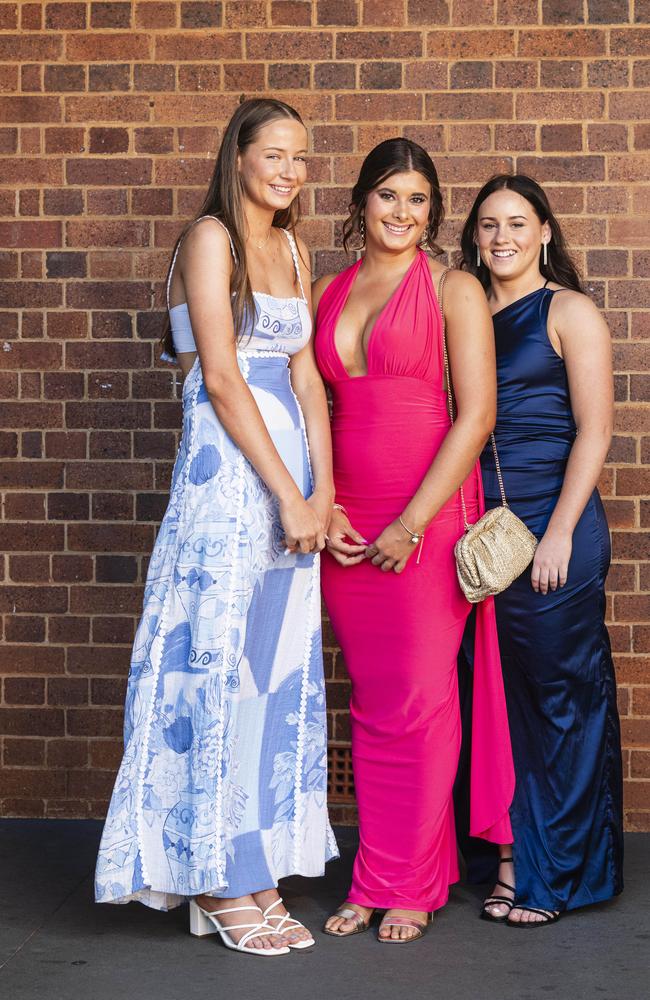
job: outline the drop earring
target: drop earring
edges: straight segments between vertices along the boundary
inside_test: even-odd
[[[476,266],[480,268],[482,262],[481,259],[480,249],[478,243],[476,245]]]
[[[543,242],[543,262],[544,266],[548,266],[548,246],[547,242]]]
[[[359,224],[359,231],[361,242],[362,247],[365,246],[365,238],[366,234],[365,217],[361,216]]]

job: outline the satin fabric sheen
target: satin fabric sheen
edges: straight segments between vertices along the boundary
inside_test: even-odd
[[[383,573],[369,562],[343,568],[328,554],[323,555],[322,580],[325,602],[352,681],[351,717],[353,761],[361,840],[348,899],[361,905],[431,911],[446,903],[449,885],[459,877],[451,794],[461,745],[456,658],[469,608],[457,581],[452,547],[464,529],[458,492],[428,526],[419,566],[414,553],[402,575]],[[343,271],[329,284],[319,304],[315,345],[318,364],[334,398],[332,427],[336,499],[347,508],[352,524],[370,541],[400,514],[421,483],[450,427],[443,382],[441,317],[426,256],[420,250],[404,278],[377,318],[368,341],[368,375],[350,378],[342,364],[334,340],[336,326],[362,262]],[[512,838],[508,813],[514,781],[493,604],[491,599],[480,605],[477,628],[471,800],[472,832],[497,843]],[[484,509],[478,462],[464,486],[471,520]]]
[[[543,596],[532,591],[529,568],[495,601],[517,782],[511,813],[514,836],[514,857],[518,903],[559,911],[606,899],[622,890],[622,768],[614,670],[605,623],[605,580],[611,556],[606,518],[598,492],[594,490],[575,529],[567,585]],[[567,461],[576,434],[565,365],[548,340],[547,317],[554,291],[543,287],[493,315],[497,351],[498,413],[495,434],[509,506],[539,539],[544,534],[562,487]],[[493,456],[487,447],[481,459],[488,508],[500,503]]]

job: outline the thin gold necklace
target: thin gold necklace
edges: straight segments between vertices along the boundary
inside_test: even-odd
[[[250,237],[254,243],[257,248],[261,250],[266,246],[269,241],[272,231],[272,227],[271,227],[265,240],[261,243],[256,240],[252,237]]]

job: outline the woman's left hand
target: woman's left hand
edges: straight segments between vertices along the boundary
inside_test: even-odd
[[[572,550],[572,535],[548,529],[537,546],[533,562],[531,576],[531,583],[534,590],[543,594],[547,593],[549,589],[553,591],[566,584],[568,575],[568,568]]]
[[[420,546],[412,543],[409,536],[398,520],[396,520],[387,526],[377,539],[366,548],[366,557],[371,560],[372,564],[381,568],[383,572],[393,571],[398,574],[402,572],[412,554]]]

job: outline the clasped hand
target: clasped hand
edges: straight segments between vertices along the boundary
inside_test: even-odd
[[[280,501],[279,510],[281,523],[284,530],[286,549],[291,552],[300,552],[304,554],[321,551],[325,546],[325,536],[327,531],[331,508],[330,498],[322,496],[316,492],[306,501],[300,494],[288,501]]]
[[[398,574],[402,572],[415,548],[404,529],[397,520],[388,525],[376,540],[370,544],[353,526],[344,511],[336,509],[332,514],[328,532],[327,549],[336,561],[343,566],[352,566],[367,558],[384,572],[394,571]]]

